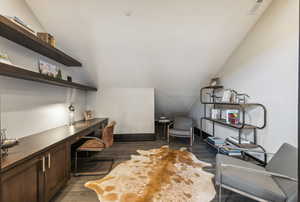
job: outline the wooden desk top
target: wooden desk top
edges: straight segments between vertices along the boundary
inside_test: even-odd
[[[61,143],[85,130],[89,129],[94,126],[102,122],[107,120],[107,118],[97,118],[92,120],[86,121],[79,121],[74,124],[74,126],[69,126],[67,125],[52,129],[39,133],[25,137],[19,139],[19,144],[9,149],[8,154],[2,162],[1,165],[1,172],[3,172],[14,166],[27,160],[34,156],[46,151],[53,146],[57,144]]]

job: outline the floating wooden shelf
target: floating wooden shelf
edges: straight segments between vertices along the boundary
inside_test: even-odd
[[[0,63],[0,75],[1,75],[9,77],[16,78],[24,80],[28,80],[43,83],[49,84],[51,85],[65,87],[70,88],[74,88],[82,90],[93,91],[97,91],[97,88],[84,85],[76,83],[58,79],[46,76],[39,73],[28,70],[15,66],[2,63]]]
[[[4,37],[14,42],[34,51],[38,53],[54,60],[58,62],[67,66],[82,66],[82,64],[78,61],[60,50],[50,45],[43,41],[33,34],[5,17],[1,15],[0,16],[0,36]]]

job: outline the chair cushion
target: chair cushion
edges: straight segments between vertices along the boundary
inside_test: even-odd
[[[193,120],[191,118],[185,117],[176,117],[174,121],[174,129],[189,130],[193,127]]]
[[[91,151],[98,150],[103,150],[105,148],[105,144],[101,141],[97,139],[90,139],[88,140],[79,147],[78,150],[93,150]]]
[[[286,200],[286,196],[273,179],[272,177],[237,168],[227,167],[222,167],[222,184],[229,186],[236,189],[247,193],[266,200],[270,201],[283,202]],[[219,168],[220,164],[224,163],[225,164],[231,164],[243,167],[255,169],[264,171],[264,168],[251,163],[247,162],[237,159],[224,155],[218,154],[216,159],[217,163],[217,168]],[[216,180],[220,183],[220,173],[217,173]]]
[[[187,130],[173,129],[169,129],[169,132],[170,136],[185,137],[189,137],[191,136],[190,131],[191,130]]]

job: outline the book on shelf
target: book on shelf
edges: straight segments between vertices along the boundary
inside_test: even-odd
[[[223,146],[222,148],[221,146],[219,152],[224,154],[233,156],[234,155],[241,155],[241,151],[237,148],[234,148],[230,146]]]
[[[15,16],[14,17],[8,16],[4,16],[12,22],[21,27],[25,29],[31,33],[35,35],[36,35],[36,32],[28,25],[21,19]]]
[[[226,137],[226,142],[230,143],[234,145],[238,145],[239,143],[239,142],[238,138],[232,137],[228,137],[227,139]],[[252,143],[248,140],[242,138],[241,140],[241,144],[249,144]]]
[[[214,145],[224,145],[225,143],[225,139],[223,139],[219,137],[208,137],[207,140],[208,142]]]

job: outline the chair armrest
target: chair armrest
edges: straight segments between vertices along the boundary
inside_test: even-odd
[[[241,169],[246,170],[250,172],[251,172],[264,175],[272,176],[281,178],[296,182],[298,182],[298,179],[292,178],[288,176],[277,173],[261,170],[257,170],[252,168],[248,168],[244,167],[231,164],[220,164],[220,169],[222,169],[222,167],[229,167]]]

